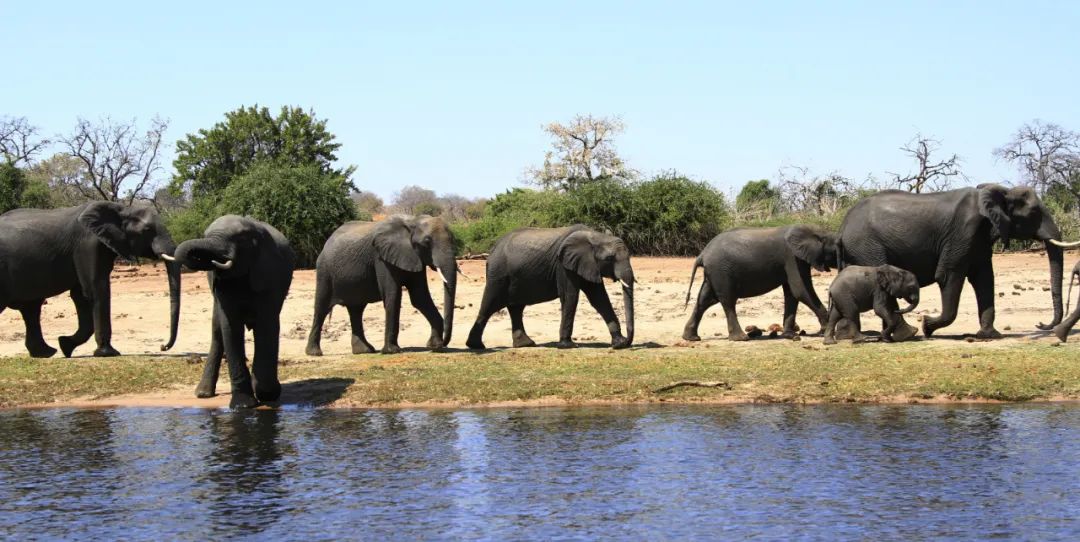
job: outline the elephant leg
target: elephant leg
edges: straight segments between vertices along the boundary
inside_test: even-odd
[[[446,346],[442,338],[444,327],[444,321],[431,296],[425,275],[421,274],[419,278],[413,279],[407,287],[411,305],[423,315],[431,327],[431,334],[426,348],[438,351]]]
[[[841,320],[843,318],[838,308],[834,305],[829,313],[829,318],[825,326],[823,343],[827,345],[836,344],[835,330],[837,325]]]
[[[107,275],[104,280],[96,281],[94,288],[93,309],[93,325],[97,347],[92,355],[99,357],[120,356],[119,352],[112,347],[111,342],[112,331],[111,322],[111,289]]]
[[[899,308],[895,298],[887,297],[883,302],[875,303],[874,313],[882,320],[882,333],[881,337],[883,342],[894,342],[894,333],[900,323],[900,316],[897,312]]]
[[[215,301],[211,325],[212,333],[210,345],[202,376],[200,382],[196,388],[196,396],[200,398],[208,398],[216,395],[216,385],[219,378],[221,363],[223,355],[223,342],[221,324],[216,299]]]
[[[366,303],[358,303],[360,304],[348,305],[346,307],[349,315],[352,334],[351,335],[351,348],[353,354],[366,354],[375,352],[375,348],[367,340],[364,332],[363,323],[363,314],[367,305]]]
[[[251,408],[257,405],[250,372],[247,367],[244,343],[244,326],[239,314],[233,314],[239,311],[218,304],[222,340],[230,376],[232,395],[230,402],[230,408]]]
[[[989,261],[984,265],[974,266],[969,275],[968,280],[975,292],[980,323],[980,329],[975,336],[981,339],[997,339],[1002,337],[1001,333],[994,328],[995,312],[995,290],[992,266]]]
[[[956,317],[964,280],[964,277],[955,273],[948,273],[944,282],[940,284],[940,288],[942,300],[942,314],[938,317],[926,317],[923,322],[923,334],[929,339],[936,330],[949,325],[954,321]]]
[[[468,348],[475,350],[481,350],[485,348],[482,337],[488,321],[493,314],[507,306],[505,298],[506,287],[504,281],[494,280],[486,285],[476,320],[470,331],[466,344]]]
[[[254,354],[252,362],[255,395],[260,402],[273,402],[279,399],[281,392],[281,387],[278,375],[280,324],[279,316],[280,307],[269,307],[261,311],[253,330],[254,348]]]
[[[72,335],[59,337],[58,342],[65,357],[71,357],[74,349],[88,341],[94,332],[93,304],[81,291],[77,286],[70,291],[70,296],[76,309],[78,324],[77,330]]]
[[[683,339],[687,341],[701,341],[698,330],[701,319],[709,308],[719,302],[709,282],[707,276],[702,285],[692,314],[684,327]]]
[[[612,347],[616,349],[628,348],[630,345],[629,341],[622,335],[619,321],[611,303],[607,292],[602,283],[598,284],[589,284],[583,289],[587,299],[604,320],[612,340]]]
[[[720,301],[725,313],[728,329],[728,339],[734,341],[745,341],[750,339],[741,327],[737,317],[736,308],[737,299],[733,296],[723,296]]]
[[[332,299],[333,293],[329,278],[324,276],[317,278],[314,307],[314,313],[312,325],[309,334],[305,352],[308,356],[319,356],[323,355],[321,348],[321,339],[323,327],[325,320],[332,309]]]
[[[40,321],[41,310],[44,300],[31,302],[19,310],[24,320],[25,332],[25,339],[24,344],[31,357],[38,358],[47,358],[52,356],[56,353],[56,349],[49,346],[45,341],[43,337]]]
[[[509,305],[507,308],[510,316],[512,329],[513,347],[517,348],[524,347],[532,347],[537,345],[526,333],[523,323],[523,317],[524,305]]]
[[[789,286],[791,293],[798,302],[800,302],[812,311],[818,319],[820,327],[818,333],[822,333],[829,317],[829,312],[826,306],[821,301],[813,287],[810,269],[808,265],[804,266],[800,266],[798,280],[796,281],[789,281]]]
[[[1053,333],[1060,341],[1065,342],[1070,331],[1080,320],[1080,301],[1078,301],[1075,309],[1058,325],[1053,328]]]
[[[390,354],[399,353],[401,350],[398,344],[399,326],[399,321],[402,297],[401,288],[397,286],[392,286],[388,288],[384,288],[384,296],[383,301],[385,317],[384,345],[381,351],[384,354]]]
[[[577,347],[572,338],[574,323],[579,297],[579,290],[575,285],[567,284],[565,290],[560,297],[561,307],[560,338],[557,344],[557,348],[572,348]]]
[[[796,327],[796,316],[799,300],[793,295],[791,286],[785,284],[782,286],[784,299],[783,327],[781,337],[790,339],[796,336],[795,325]]]

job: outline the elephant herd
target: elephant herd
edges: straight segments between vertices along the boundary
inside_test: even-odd
[[[980,323],[977,338],[996,338],[992,252],[996,241],[1033,240],[1043,241],[1049,261],[1053,319],[1038,328],[1053,331],[1062,341],[1080,318],[1080,305],[1065,319],[1062,304],[1063,248],[1078,246],[1080,242],[1065,243],[1047,208],[1031,188],[991,184],[930,194],[882,191],[861,200],[848,212],[836,234],[803,225],[729,230],[712,238],[692,265],[687,305],[699,267],[704,279],[682,338],[699,341],[698,326],[707,309],[719,302],[726,314],[729,340],[747,340],[736,313],[736,301],[782,288],[784,297],[783,337],[795,337],[797,305],[803,303],[816,315],[828,344],[840,334],[863,341],[858,314],[871,309],[883,320],[882,340],[906,340],[918,331],[903,318],[919,302],[919,288],[937,283],[942,293],[942,314],[922,320],[925,337],[955,321],[964,280],[975,290]],[[96,356],[120,355],[111,344],[110,275],[117,258],[165,260],[170,297],[169,349],[176,341],[180,310],[181,267],[207,272],[214,303],[209,351],[197,396],[213,396],[223,355],[227,361],[232,390],[231,407],[241,408],[278,400],[281,388],[277,377],[280,314],[297,260],[284,235],[272,226],[249,217],[226,215],[215,220],[200,238],[176,244],[153,208],[94,202],[71,208],[48,210],[20,209],[0,215],[0,309],[19,309],[25,324],[25,347],[32,357],[50,357],[57,351],[45,342],[39,322],[45,299],[68,291],[77,311],[76,331],[57,340],[65,357],[94,335]],[[437,351],[451,343],[458,273],[452,232],[440,217],[394,216],[379,222],[349,222],[334,231],[317,260],[314,315],[305,353],[320,356],[323,323],[334,305],[345,305],[352,327],[352,353],[375,352],[364,332],[362,318],[367,304],[381,302],[386,315],[382,353],[396,353],[403,288],[432,329],[427,347]],[[562,306],[558,347],[573,347],[572,331],[581,292],[607,324],[613,349],[628,348],[634,340],[634,275],[627,246],[617,237],[578,225],[563,228],[525,228],[508,233],[497,241],[486,263],[486,284],[479,311],[465,345],[474,350],[484,349],[483,333],[490,316],[505,308],[511,319],[513,347],[535,346],[523,327],[524,307],[558,298]],[[830,288],[827,306],[820,301],[811,283],[811,269],[825,271],[835,267],[841,271]],[[621,284],[626,330],[625,334],[602,282],[607,279]],[[438,273],[443,285],[443,311],[438,310],[427,285],[426,267]],[[244,341],[246,328],[254,333],[254,353],[249,374]],[[1069,277],[1080,280],[1080,262]],[[900,310],[896,298],[903,298],[909,305]]]

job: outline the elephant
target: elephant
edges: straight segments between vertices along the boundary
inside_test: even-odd
[[[748,336],[740,326],[735,309],[738,299],[759,296],[782,286],[784,294],[783,338],[793,338],[796,333],[795,317],[798,303],[803,303],[815,313],[823,329],[826,323],[828,313],[814,290],[811,280],[811,267],[820,271],[827,271],[838,262],[839,252],[835,235],[805,225],[762,228],[739,228],[720,233],[709,242],[695,261],[686,298],[688,306],[696,273],[699,267],[704,268],[704,278],[693,313],[684,328],[683,339],[689,341],[699,341],[698,329],[702,317],[710,307],[719,302],[726,313],[729,340],[739,341],[748,340]]]
[[[1062,342],[1066,342],[1068,334],[1080,318],[1080,297],[1078,297],[1077,306],[1075,310],[1053,329],[1055,336]],[[1080,285],[1080,260],[1074,266],[1070,275],[1067,298],[1071,298],[1072,288],[1074,279]]]
[[[192,270],[207,271],[210,289],[213,296],[212,331],[210,347],[201,380],[196,389],[199,398],[214,397],[223,353],[227,359],[232,391],[230,408],[251,408],[262,402],[272,402],[279,398],[281,389],[277,372],[280,328],[280,312],[290,287],[296,256],[285,236],[272,226],[250,217],[226,215],[216,219],[206,228],[203,237],[184,241],[175,249],[175,260]],[[245,327],[253,331],[255,347],[252,365],[254,386],[246,364]]]
[[[890,264],[913,272],[922,286],[938,283],[942,298],[941,316],[924,318],[921,326],[927,339],[937,330],[955,321],[964,280],[968,280],[975,292],[980,322],[977,338],[987,339],[1000,338],[1001,334],[994,328],[995,305],[992,251],[994,242],[999,239],[1007,246],[1012,239],[1044,241],[1050,265],[1050,282],[1054,314],[1050,324],[1039,324],[1038,329],[1049,330],[1062,321],[1062,249],[1080,244],[1062,242],[1060,231],[1049,211],[1031,187],[1023,186],[1009,188],[996,184],[981,185],[934,193],[912,193],[896,190],[881,191],[857,202],[843,219],[839,233],[843,264],[874,266]],[[901,321],[908,334],[913,334],[915,328]]]
[[[175,342],[179,324],[181,278],[180,265],[170,259],[176,246],[156,210],[148,205],[124,205],[114,202],[99,201],[72,207],[48,210],[32,209],[12,210],[0,216],[0,312],[9,307],[20,310],[25,326],[25,346],[31,357],[50,358],[57,350],[45,343],[40,323],[41,307],[49,297],[68,292],[76,308],[78,327],[72,335],[59,337],[58,343],[65,357],[70,357],[75,349],[94,336],[96,341],[94,356],[104,357],[121,355],[112,345],[110,276],[118,257],[126,259],[144,258],[165,260],[170,298],[170,328],[168,342],[160,348],[167,351]]]
[[[396,215],[379,222],[348,222],[337,229],[327,241],[316,262],[316,288],[313,320],[305,352],[312,356],[322,356],[321,339],[323,323],[334,305],[345,305],[349,314],[352,330],[351,346],[354,354],[372,353],[376,351],[365,337],[362,318],[367,304],[382,300],[386,321],[382,354],[401,352],[398,342],[402,287],[407,288],[411,304],[423,314],[432,329],[427,348],[439,351],[450,342],[454,315],[458,268],[455,257],[454,238],[447,224],[441,217]],[[429,290],[425,267],[435,270],[442,279],[444,294],[444,310],[441,316]]]
[[[557,299],[561,301],[561,321],[558,348],[570,348],[576,346],[572,339],[573,326],[580,291],[584,291],[586,297],[606,323],[615,349],[631,347],[634,335],[634,312],[633,295],[635,282],[628,249],[620,238],[579,225],[560,228],[521,228],[506,234],[496,241],[486,264],[486,284],[478,315],[467,340],[467,346],[475,351],[485,349],[482,338],[487,323],[491,315],[506,307],[511,318],[513,347],[535,346],[535,342],[525,333],[522,317],[525,306]],[[619,281],[622,286],[627,335],[622,336],[620,324],[602,282],[603,278]]]
[[[914,310],[918,306],[920,289],[914,273],[889,265],[875,266],[847,266],[838,275],[829,288],[829,317],[824,336],[824,344],[836,344],[835,327],[842,318],[850,322],[853,343],[865,342],[866,338],[861,332],[860,313],[873,309],[883,322],[882,341],[893,342],[893,334],[900,322],[898,316]],[[903,298],[909,304],[900,310],[896,298]]]

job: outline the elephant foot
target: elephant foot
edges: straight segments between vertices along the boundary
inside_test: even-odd
[[[613,339],[612,348],[616,350],[629,348],[631,346],[631,342],[626,337],[620,336]]]
[[[210,383],[200,382],[200,384],[196,387],[195,394],[197,398],[210,398],[216,396],[216,387],[214,383]]]
[[[1053,333],[1062,343],[1066,342],[1069,333],[1071,329],[1071,326],[1067,326],[1064,324],[1059,324],[1053,328]]]
[[[249,409],[257,406],[258,402],[254,396],[247,392],[238,392],[234,390],[230,402],[230,409]]]
[[[96,357],[114,357],[122,355],[111,346],[106,346],[98,347],[93,354]]]
[[[466,343],[466,346],[471,350],[484,350],[487,348],[482,341],[478,339],[474,339],[470,338]]]
[[[823,341],[824,346],[825,345],[833,345],[837,344],[837,340],[835,337],[831,336],[826,336]]]
[[[696,333],[688,331],[684,331],[682,336],[683,340],[690,342],[696,342],[701,341],[700,336]]]
[[[794,331],[784,331],[778,336],[782,339],[786,339],[791,340],[795,338],[795,337],[799,335]]]
[[[386,345],[382,348],[381,353],[384,354],[397,354],[401,352],[400,346],[395,344],[389,344],[391,345]]]
[[[869,342],[869,337],[860,333],[855,335],[852,339],[852,344],[861,344]]]
[[[571,340],[567,339],[563,339],[556,343],[556,347],[560,349],[570,349],[577,348],[577,344]]]
[[[745,333],[740,331],[737,333],[729,333],[728,340],[733,341],[747,341],[751,338]]]
[[[62,352],[65,357],[70,358],[74,350],[80,343],[76,343],[72,336],[62,336],[57,339]]]
[[[270,384],[255,383],[255,394],[260,402],[275,402],[280,398],[282,386],[277,382]]]
[[[441,337],[433,336],[429,338],[426,346],[430,350],[437,352],[443,351],[447,345],[442,341]]]
[[[39,345],[26,345],[29,355],[33,358],[50,358],[58,351],[55,349],[43,343]]]
[[[352,343],[351,350],[353,354],[370,354],[376,352],[374,346],[367,342],[362,340],[353,340]]]
[[[976,333],[976,338],[985,340],[998,339],[1003,338],[1003,335],[992,327],[988,329],[982,329]]]
[[[917,334],[918,330],[915,326],[905,323],[899,326],[890,334],[893,341],[900,342],[906,341],[912,338]]]
[[[513,347],[518,348],[533,347],[537,346],[534,340],[533,340],[523,332],[521,333],[514,333],[513,338]]]
[[[322,356],[323,354],[322,350],[320,345],[316,344],[309,344],[305,347],[305,354],[309,356]]]

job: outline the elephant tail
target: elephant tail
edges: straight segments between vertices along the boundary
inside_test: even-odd
[[[1070,276],[1069,287],[1068,292],[1066,298],[1066,307],[1064,313],[1069,314],[1072,291],[1074,278],[1079,285],[1080,283],[1080,271],[1074,271]]]
[[[695,279],[697,270],[699,267],[703,267],[700,255],[695,261],[690,280],[690,282],[684,305],[684,310],[688,306],[690,299],[692,291],[693,284]]]

